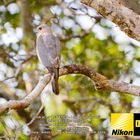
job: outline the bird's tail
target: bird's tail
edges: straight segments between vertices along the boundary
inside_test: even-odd
[[[47,70],[48,68],[49,72],[52,76],[52,81],[51,79],[52,83],[52,88],[53,92],[57,95],[59,95],[59,87],[58,83],[59,73],[59,68],[54,68],[48,67]]]
[[[53,92],[57,95],[59,95],[59,87],[58,83],[59,73],[59,68],[55,68],[53,72],[52,83],[52,88]]]

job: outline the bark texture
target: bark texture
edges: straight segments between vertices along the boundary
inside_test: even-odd
[[[138,1],[134,0],[133,1],[131,0],[81,0],[82,3],[93,8],[97,10],[97,12],[103,16],[104,17],[110,20],[119,26],[121,30],[125,32],[128,36],[139,41],[140,41],[140,14],[139,16],[140,11],[138,7],[140,7],[140,5],[136,3]],[[132,4],[133,3],[135,4]]]

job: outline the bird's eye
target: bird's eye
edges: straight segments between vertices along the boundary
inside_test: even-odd
[[[39,30],[42,30],[42,27],[39,27]]]

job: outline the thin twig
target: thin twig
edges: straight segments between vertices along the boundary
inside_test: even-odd
[[[31,125],[35,120],[38,115],[39,117],[39,115],[44,107],[42,104],[41,106],[36,114],[28,124],[27,122],[27,126]]]

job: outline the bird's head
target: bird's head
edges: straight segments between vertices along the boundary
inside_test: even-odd
[[[50,26],[49,28],[49,26],[45,24],[42,24],[38,26],[36,30],[37,35],[40,34],[47,32],[47,33],[51,33],[52,31]]]

